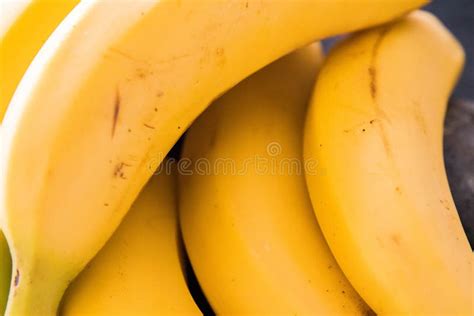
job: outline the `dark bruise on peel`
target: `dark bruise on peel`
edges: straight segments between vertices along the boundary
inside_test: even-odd
[[[379,106],[377,98],[378,88],[377,78],[378,74],[376,68],[376,59],[378,55],[379,49],[383,40],[391,28],[391,26],[388,26],[381,30],[375,42],[373,47],[369,65],[368,69],[369,81],[369,88],[373,103],[375,108],[376,114],[380,119],[388,121],[390,124],[390,119],[385,113]],[[387,137],[383,124],[379,124],[379,128],[381,129],[381,136],[384,147],[388,157],[393,157],[391,146]],[[370,123],[371,124],[376,120],[371,120]]]
[[[155,127],[151,125],[144,123],[143,125],[148,128],[151,129],[155,129]]]
[[[127,167],[131,167],[131,165],[123,162],[121,162],[115,167],[114,172],[114,177],[118,177],[122,179],[127,179],[125,175],[124,168]]]
[[[112,132],[111,134],[112,138],[114,137],[119,116],[121,103],[119,90],[117,88],[116,93],[114,105],[113,119],[112,126]]]
[[[393,234],[391,237],[391,239],[396,245],[400,245],[400,236],[397,234]]]
[[[372,66],[372,63],[368,69],[368,71],[370,79],[370,91],[372,99],[376,99],[377,90],[376,81],[376,70],[373,64]]]
[[[16,269],[16,273],[14,279],[14,285],[15,287],[18,286],[20,279],[20,273],[18,269]]]
[[[389,29],[389,27],[385,27],[380,33],[374,45],[371,56],[370,65],[369,64],[368,72],[370,80],[369,87],[372,98],[375,102],[377,95],[377,74],[375,64],[376,59],[382,41],[387,33]]]

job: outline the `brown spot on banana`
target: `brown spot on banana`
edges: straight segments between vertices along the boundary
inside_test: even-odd
[[[112,125],[112,132],[111,134],[112,138],[114,137],[119,116],[120,112],[121,102],[120,93],[118,89],[119,88],[117,88],[115,97],[113,114]]]
[[[16,271],[16,273],[14,279],[14,285],[16,288],[19,284],[20,280],[20,272],[17,268]]]
[[[391,237],[391,239],[396,245],[400,245],[400,236],[397,234],[393,234]]]
[[[123,162],[120,162],[115,168],[113,173],[114,177],[118,177],[122,179],[127,179],[125,175],[124,168],[127,167],[131,167],[131,165]]]
[[[379,35],[374,44],[371,57],[370,65],[368,69],[369,79],[370,77],[369,85],[370,93],[375,102],[377,95],[377,74],[376,67],[375,63],[381,43],[388,31],[389,31],[390,27],[384,27],[386,28],[382,29]]]
[[[147,128],[155,130],[154,129],[156,128],[154,126],[144,123],[143,125]]]
[[[376,81],[376,70],[373,64],[368,69],[368,73],[370,78],[369,89],[370,87],[370,92],[372,99],[376,99],[377,90]]]

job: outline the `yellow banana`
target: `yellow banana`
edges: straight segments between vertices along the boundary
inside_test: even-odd
[[[422,0],[385,0],[381,1],[349,0],[276,1],[172,0],[150,1],[86,1],[79,3],[51,36],[33,62],[16,91],[4,120],[5,134],[5,149],[0,157],[0,209],[3,213],[5,235],[11,246],[14,274],[7,315],[39,314],[52,316],[67,285],[106,242],[157,165],[182,133],[213,99],[256,70],[285,54],[318,38],[362,28],[390,20],[426,2]]]
[[[417,12],[397,22],[357,34],[340,43],[330,55],[320,73],[308,115],[305,133],[305,159],[313,159],[319,163],[318,171],[307,174],[308,187],[316,214],[324,234],[336,259],[352,284],[370,306],[380,315],[472,315],[471,250],[464,232],[451,195],[444,168],[442,146],[443,122],[447,101],[463,65],[464,54],[460,45],[436,18],[425,12]]]
[[[0,28],[0,123],[2,119],[12,96],[22,76],[42,45],[59,23],[75,5],[80,0],[63,0],[54,2],[43,0],[6,1],[2,0],[0,4],[1,13]],[[11,261],[8,246],[2,232],[0,230],[0,314],[4,314],[11,278]]]
[[[153,177],[141,193],[117,230],[104,247],[72,284],[67,291],[62,303],[62,315],[86,315],[90,316],[101,315],[201,315],[188,290],[181,266],[181,251],[178,224],[177,202],[175,176],[174,171],[171,175],[164,173]]]
[[[247,79],[222,97],[192,125],[185,140],[183,155],[191,165],[190,170],[182,170],[185,175],[193,172],[192,176],[183,175],[180,179],[180,219],[185,243],[193,268],[207,298],[218,315],[365,315],[368,309],[342,273],[334,259],[319,228],[311,206],[301,166],[304,117],[312,86],[322,58],[320,46],[314,45],[295,52],[279,60]]]
[[[6,306],[9,288],[11,277],[11,261],[8,246],[6,241],[2,232],[0,230],[0,314],[3,315]]]
[[[5,112],[13,94],[24,73],[35,56],[49,36],[57,26],[63,19],[80,0],[0,0],[1,13],[0,34],[0,123],[3,118]]]

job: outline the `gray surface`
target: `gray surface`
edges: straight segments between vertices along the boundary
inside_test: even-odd
[[[472,247],[474,244],[474,103],[465,101],[458,100],[450,103],[445,123],[444,138],[444,153],[446,169],[451,190],[466,233]]]
[[[435,0],[425,8],[434,13],[460,41],[466,53],[466,64],[459,82],[454,92],[454,101],[450,103],[445,123],[444,144],[444,152],[447,174],[452,193],[466,233],[472,248],[474,244],[474,101],[474,54],[474,0]],[[465,101],[460,100],[462,97]]]
[[[435,14],[448,28],[457,38],[461,43],[466,53],[466,62],[464,71],[454,93],[455,97],[474,100],[474,0],[436,0],[424,8]]]

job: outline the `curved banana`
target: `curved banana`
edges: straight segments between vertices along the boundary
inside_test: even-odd
[[[1,122],[13,94],[22,76],[42,45],[59,23],[80,0],[63,0],[52,3],[47,0],[1,1],[0,3],[2,13],[0,23],[0,122]],[[0,230],[0,314],[4,314],[11,280],[11,259],[7,243],[2,232]]]
[[[425,12],[417,12],[397,22],[357,34],[345,40],[332,51],[320,73],[309,112],[305,134],[305,159],[313,159],[319,163],[317,172],[307,174],[307,181],[315,212],[330,247],[345,274],[367,303],[380,315],[472,315],[471,250],[452,199],[445,172],[442,148],[443,122],[447,101],[462,68],[464,56],[461,46],[436,18]]]
[[[11,260],[8,245],[2,232],[0,230],[0,315],[3,315],[6,306],[8,295],[11,277]]]
[[[189,293],[181,266],[182,253],[178,228],[177,197],[174,171],[171,175],[163,173],[152,178],[136,200],[131,209],[114,234],[104,247],[72,284],[68,289],[63,300],[61,314],[65,316],[79,315],[141,315],[200,315],[201,313]]]
[[[31,62],[44,43],[57,26],[80,0],[60,0],[56,1],[46,0],[0,0],[2,22],[0,24],[0,123],[2,119],[12,96],[17,86]]]
[[[316,74],[322,59],[320,45],[314,45],[295,52],[273,63],[241,83],[222,97],[194,123],[188,132],[183,149],[183,157],[189,158],[193,168],[182,173],[194,172],[192,176],[183,175],[180,179],[180,218],[184,241],[194,270],[207,298],[218,315],[365,315],[368,309],[342,273],[329,250],[314,216],[301,167],[303,126],[307,105]],[[205,175],[198,173],[206,170],[204,166],[209,169]]]
[[[314,0],[305,1],[187,0],[142,1],[86,1],[79,3],[56,30],[36,57],[15,93],[4,121],[5,133],[5,150],[0,157],[0,198],[5,224],[4,232],[11,246],[14,277],[6,315],[54,315],[61,296],[67,285],[106,242],[156,167],[181,134],[212,100],[253,72],[281,56],[315,39],[388,21],[425,2],[425,0],[339,1]]]

